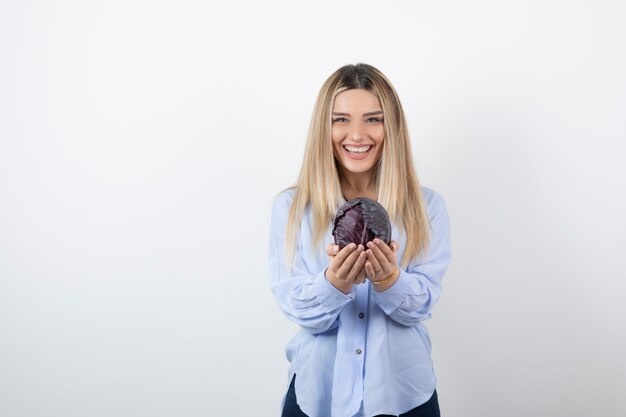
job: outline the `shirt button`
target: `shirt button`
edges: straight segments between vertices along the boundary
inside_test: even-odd
[[[361,320],[362,319],[365,317],[365,314],[361,312],[361,313],[358,314],[358,316]]]
[[[362,350],[360,349],[356,349],[355,353],[358,355],[360,355],[362,352]]]

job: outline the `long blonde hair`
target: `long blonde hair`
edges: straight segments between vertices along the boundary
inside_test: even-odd
[[[385,207],[392,222],[403,229],[407,238],[401,263],[401,267],[406,267],[410,261],[418,257],[427,248],[429,239],[429,223],[425,204],[414,168],[408,132],[403,109],[397,94],[389,80],[377,68],[361,63],[354,65],[346,65],[336,71],[324,82],[316,101],[308,134],[304,157],[288,218],[286,230],[286,246],[288,263],[292,267],[297,245],[297,237],[306,206],[310,203],[313,217],[313,244],[319,246],[342,201],[342,192],[331,141],[331,115],[335,97],[341,92],[352,89],[364,89],[378,97],[383,112],[384,126],[384,141],[375,181],[379,203]]]

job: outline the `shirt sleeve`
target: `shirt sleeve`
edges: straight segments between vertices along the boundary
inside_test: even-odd
[[[327,265],[320,265],[318,270],[311,271],[298,244],[294,259],[293,270],[288,268],[285,250],[285,236],[288,213],[292,198],[292,189],[280,194],[274,202],[272,209],[269,244],[270,287],[283,313],[291,320],[307,331],[314,334],[325,332],[338,326],[337,320],[341,309],[355,298],[354,288],[346,295],[333,286],[325,277],[325,272]]]
[[[413,326],[426,319],[431,318],[431,310],[441,295],[441,282],[444,274],[451,260],[450,233],[450,225],[445,202],[440,195],[431,190],[430,200],[427,204],[428,208],[430,228],[430,243],[425,256],[420,256],[417,261],[410,263],[406,270],[401,269],[400,276],[393,286],[382,292],[373,291],[375,301],[389,317],[400,324],[407,326]]]

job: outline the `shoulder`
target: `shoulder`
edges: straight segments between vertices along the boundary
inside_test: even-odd
[[[273,205],[275,208],[279,207],[290,206],[293,199],[295,195],[296,190],[295,186],[284,189],[284,190],[280,191],[274,198]]]
[[[272,213],[273,217],[279,216],[281,217],[287,215],[295,195],[296,187],[290,187],[283,190],[277,194],[274,198],[272,206]]]
[[[421,186],[421,190],[429,215],[431,219],[438,214],[446,211],[446,203],[442,195],[437,192],[429,187]]]

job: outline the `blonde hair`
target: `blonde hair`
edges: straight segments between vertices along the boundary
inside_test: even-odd
[[[288,263],[292,267],[297,245],[296,241],[306,206],[310,203],[313,217],[313,245],[319,245],[342,202],[342,191],[332,148],[331,135],[332,110],[335,98],[341,92],[352,89],[364,89],[378,97],[383,112],[384,134],[383,148],[376,175],[375,181],[379,203],[385,207],[393,224],[403,229],[407,238],[400,266],[406,267],[410,261],[418,257],[427,248],[429,239],[429,223],[425,204],[414,168],[408,132],[403,109],[397,94],[389,80],[377,68],[361,63],[354,65],[346,65],[334,72],[323,84],[316,101],[308,134],[302,166],[295,188],[295,193],[288,217],[286,231],[286,247]]]

